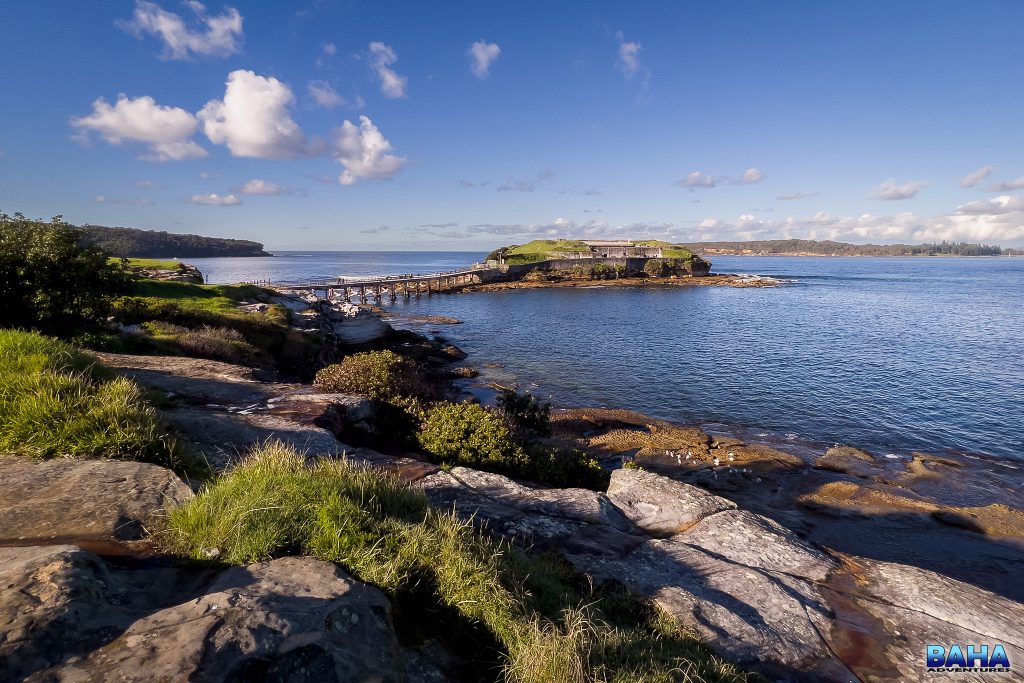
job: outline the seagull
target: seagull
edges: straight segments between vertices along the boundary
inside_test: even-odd
[[[716,456],[713,460],[713,464],[717,467],[720,463],[720,459]]]
[[[735,457],[733,453],[731,452],[729,452],[728,456],[728,460],[731,462],[735,460]]]

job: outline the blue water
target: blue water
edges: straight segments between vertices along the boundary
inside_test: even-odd
[[[714,271],[765,274],[788,281],[776,288],[701,287],[549,289],[438,296],[394,304],[396,312],[451,315],[466,323],[444,327],[444,334],[469,353],[472,364],[499,363],[519,383],[563,406],[603,406],[629,408],[658,417],[690,423],[720,422],[823,442],[842,442],[881,452],[954,449],[1024,460],[1024,258],[848,258],[715,257]],[[351,252],[266,259],[199,259],[196,264],[214,281],[288,277],[433,271],[465,265],[483,256],[475,253],[425,253],[359,254]],[[237,275],[239,267],[252,269],[245,278]]]
[[[209,258],[186,259],[202,271],[207,281],[213,283],[230,283],[268,279],[278,284],[343,277],[377,275],[392,275],[449,271],[466,266],[482,259],[486,253],[468,252],[377,252],[366,251],[329,252],[290,251],[276,253],[274,257]]]

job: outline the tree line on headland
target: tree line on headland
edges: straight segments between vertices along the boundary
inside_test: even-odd
[[[192,234],[178,234],[161,231],[119,227],[109,227],[93,225],[84,225],[79,228],[82,245],[94,245],[118,257],[157,258],[177,257],[183,258],[258,256],[271,256],[263,248],[263,244],[254,241],[200,236]]]
[[[713,255],[812,255],[835,256],[997,256],[1007,254],[1018,254],[1022,251],[981,244],[960,242],[925,243],[917,245],[895,244],[880,245],[872,244],[854,244],[832,241],[788,239],[776,240],[696,242],[686,245],[699,253]]]

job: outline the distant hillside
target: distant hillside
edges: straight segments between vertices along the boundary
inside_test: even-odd
[[[687,247],[706,255],[787,255],[800,256],[815,255],[838,256],[992,256],[1004,253],[1000,247],[980,244],[942,242],[933,244],[909,245],[902,244],[882,245],[867,244],[863,245],[829,241],[791,239],[732,242],[703,242],[689,243]]]
[[[215,257],[270,256],[263,248],[263,244],[253,241],[210,237],[188,234],[176,234],[163,231],[143,230],[131,228],[85,225],[80,227],[83,244],[95,244],[117,256],[144,258],[190,258]]]

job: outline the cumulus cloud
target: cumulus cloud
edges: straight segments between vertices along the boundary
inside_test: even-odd
[[[236,9],[228,7],[219,15],[209,15],[204,5],[194,0],[188,0],[184,3],[194,15],[194,27],[190,27],[184,18],[177,14],[164,10],[156,3],[137,0],[131,20],[114,22],[116,26],[139,38],[149,35],[156,36],[165,46],[160,58],[167,60],[183,60],[195,56],[211,57],[232,55],[241,51],[243,17]]]
[[[957,207],[956,213],[962,215],[1003,215],[1018,212],[1024,212],[1024,197],[1007,195],[989,199],[972,202]]]
[[[290,193],[288,189],[278,184],[260,179],[253,179],[246,182],[239,190],[241,194],[254,195],[282,195]]]
[[[1000,197],[986,202],[976,202],[959,207],[953,213],[929,217],[907,212],[886,215],[862,214],[858,216],[836,216],[823,212],[807,217],[789,217],[779,220],[769,220],[746,214],[733,221],[710,218],[683,234],[689,240],[813,239],[855,242],[910,243],[953,241],[1008,243],[1024,239],[1024,202],[1017,202],[1015,197]]]
[[[746,170],[740,177],[735,180],[735,184],[750,184],[759,182],[764,179],[764,173],[757,168],[751,167]]]
[[[327,82],[322,81],[313,81],[308,84],[308,91],[310,95],[316,102],[320,106],[329,109],[346,104],[345,98],[335,91],[333,87]]]
[[[121,94],[113,106],[101,97],[94,101],[92,115],[71,118],[71,125],[80,131],[80,140],[84,142],[88,140],[89,133],[94,132],[110,144],[119,145],[126,141],[142,142],[148,145],[149,152],[139,158],[160,162],[202,157],[208,155],[205,150],[189,138],[195,133],[198,125],[195,116],[181,108],[158,105],[152,97],[146,96],[133,99]]]
[[[991,174],[995,170],[993,166],[989,165],[986,165],[966,175],[961,182],[961,187],[968,188],[974,187]]]
[[[1013,180],[999,182],[990,187],[990,191],[997,192],[1015,191],[1016,190],[1024,189],[1024,175]]]
[[[710,175],[706,175],[699,171],[694,171],[685,178],[678,181],[677,184],[688,189],[692,192],[699,188],[715,188],[720,179]]]
[[[479,79],[484,80],[488,78],[489,74],[489,69],[492,63],[497,60],[501,52],[500,46],[493,43],[488,43],[484,40],[473,42],[467,52],[471,62],[470,71]]]
[[[631,78],[643,70],[643,66],[638,54],[642,49],[642,45],[638,42],[625,41],[623,31],[619,31],[615,34],[619,44],[617,66],[627,78]]]
[[[205,134],[214,144],[225,144],[234,156],[269,159],[278,159],[298,156],[306,152],[306,139],[301,129],[291,118],[287,108],[295,101],[291,89],[276,78],[260,76],[249,70],[237,70],[229,73],[223,100],[210,100],[198,114]]]
[[[205,194],[195,194],[190,197],[189,202],[195,204],[201,205],[224,206],[232,206],[239,205],[241,202],[237,196],[233,194],[220,195],[216,193],[209,193]]]
[[[359,116],[359,127],[346,119],[337,133],[335,153],[337,160],[346,168],[337,180],[343,186],[353,185],[360,179],[385,179],[393,177],[405,164],[406,159],[388,153],[392,148],[391,144],[373,123],[369,117]]]
[[[94,202],[100,204],[128,205],[135,206],[147,206],[153,204],[153,200],[147,198],[139,199],[119,199],[103,196],[105,195],[96,195]]]
[[[812,193],[790,192],[791,193],[786,193],[777,197],[777,200],[783,201],[787,201],[798,200],[806,198],[811,198],[817,196],[816,192]]]
[[[376,41],[369,44],[370,64],[380,84],[382,94],[390,98],[402,98],[406,96],[406,90],[407,78],[396,73],[391,67],[398,59],[396,54],[392,47],[381,42]]]
[[[891,201],[910,199],[916,196],[920,190],[929,185],[929,183],[922,181],[909,181],[903,184],[897,184],[894,180],[890,178],[879,185],[870,192],[868,197],[872,199]]]

